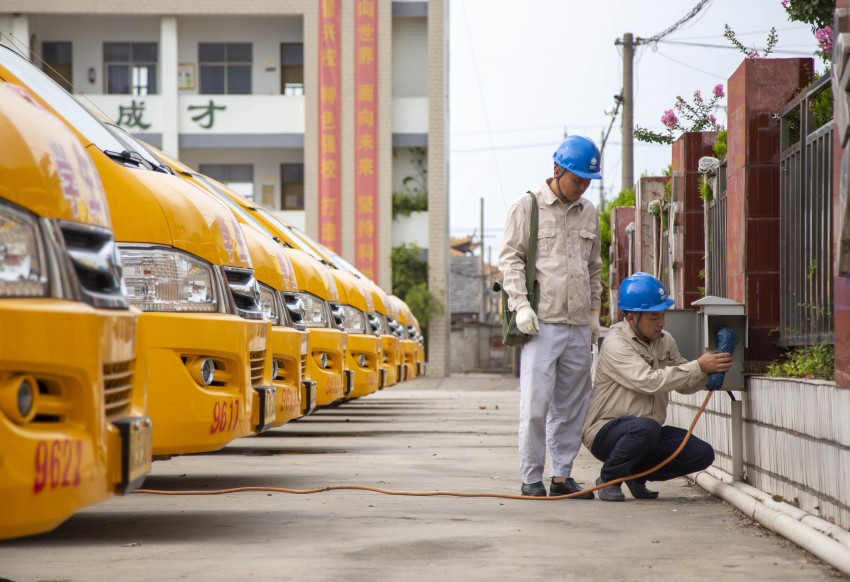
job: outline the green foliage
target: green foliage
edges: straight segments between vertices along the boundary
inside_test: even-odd
[[[412,148],[411,162],[414,171],[413,175],[407,176],[403,179],[401,189],[393,193],[392,216],[394,220],[398,215],[409,216],[412,212],[428,210],[427,165],[427,150],[423,148]]]
[[[666,128],[666,134],[652,131],[636,125],[633,132],[634,138],[644,142],[664,144],[672,144],[675,140],[674,131],[685,132],[718,131],[725,129],[717,120],[713,112],[718,106],[718,101],[726,96],[723,84],[718,84],[712,89],[710,98],[705,99],[699,90],[694,91],[692,102],[688,102],[682,96],[677,96],[674,107],[664,112],[660,120]]]
[[[713,192],[706,176],[704,175],[699,183],[699,196],[706,204],[710,202],[713,198]]]
[[[647,143],[654,143],[668,145],[672,144],[675,140],[672,134],[664,134],[652,131],[636,125],[633,134],[636,140]]]
[[[735,47],[749,58],[766,58],[772,51],[778,42],[778,35],[774,26],[770,30],[766,42],[767,46],[762,52],[754,47],[750,48],[745,47],[737,38],[733,30],[726,23],[724,26],[724,37],[732,43]]]
[[[604,207],[599,209],[599,216],[602,253],[601,251],[602,269],[601,278],[603,286],[607,286],[609,280],[610,264],[610,257],[608,252],[612,239],[610,221],[611,215],[611,211],[614,207],[635,205],[635,193],[634,189],[625,189],[620,191],[616,198]],[[608,293],[603,293],[602,319],[605,319],[607,312],[606,308]],[[603,324],[611,322],[602,321]]]
[[[728,131],[724,129],[718,132],[713,146],[713,150],[717,158],[721,159],[725,157],[727,153],[727,141]]]
[[[815,128],[821,127],[833,119],[833,97],[831,85],[827,85],[825,89],[819,92],[809,104],[809,110],[815,124]]]
[[[422,259],[422,250],[415,244],[404,244],[399,247],[393,248],[391,255],[392,271],[392,293],[402,299],[408,305],[421,326],[423,335],[427,339],[427,329],[430,318],[444,313],[444,307],[437,297],[428,288],[428,263]]]
[[[392,217],[395,218],[399,215],[408,216],[413,212],[428,210],[428,192],[423,190],[415,191],[409,191],[403,189],[393,193]],[[408,175],[402,183],[406,183],[413,178]]]
[[[824,28],[832,23],[835,4],[834,0],[787,0],[783,5],[790,21],[794,21],[803,22],[811,25],[813,31]]]
[[[776,363],[768,365],[767,376],[780,377],[791,377],[809,379],[815,379],[834,380],[834,345],[824,343],[819,345],[797,347],[790,350]]]

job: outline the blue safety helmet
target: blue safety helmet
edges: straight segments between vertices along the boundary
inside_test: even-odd
[[[625,312],[656,312],[663,311],[674,305],[675,301],[669,297],[667,292],[663,285],[656,277],[644,272],[637,272],[623,280],[620,285],[617,305],[619,309]]]
[[[584,179],[601,179],[601,154],[593,141],[586,137],[575,135],[566,138],[554,153],[553,158],[556,164]]]

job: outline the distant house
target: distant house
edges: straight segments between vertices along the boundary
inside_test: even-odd
[[[480,255],[471,254],[481,245],[477,242],[473,242],[473,236],[450,239],[450,287],[449,292],[451,321],[452,325],[480,321],[482,297],[485,297],[485,321],[492,321],[498,304],[498,296],[491,290],[492,282],[499,279],[501,275],[497,267],[484,263],[484,273],[486,277],[486,296],[482,274],[482,263]]]

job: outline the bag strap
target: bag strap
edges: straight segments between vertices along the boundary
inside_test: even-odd
[[[531,203],[530,226],[526,267],[526,285],[528,296],[531,297],[535,278],[538,235],[538,206],[536,197],[530,190],[528,193],[531,198]]]

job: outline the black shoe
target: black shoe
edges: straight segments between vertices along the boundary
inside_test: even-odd
[[[549,496],[558,496],[576,493],[582,493],[569,499],[594,499],[594,493],[591,491],[586,491],[580,487],[573,478],[568,478],[562,483],[557,483],[553,481],[550,484],[550,489]]]
[[[645,482],[641,482],[636,480],[627,480],[625,482],[632,496],[637,499],[655,499],[659,497],[659,492],[647,489]]]
[[[542,497],[546,497],[547,493],[542,481],[537,482],[528,484],[524,483],[521,488],[521,495],[525,496]]]
[[[625,497],[621,490],[621,484],[616,484],[610,485],[598,490],[599,498],[604,501],[621,502],[625,500]],[[600,485],[605,482],[599,477],[596,481],[596,485]]]

